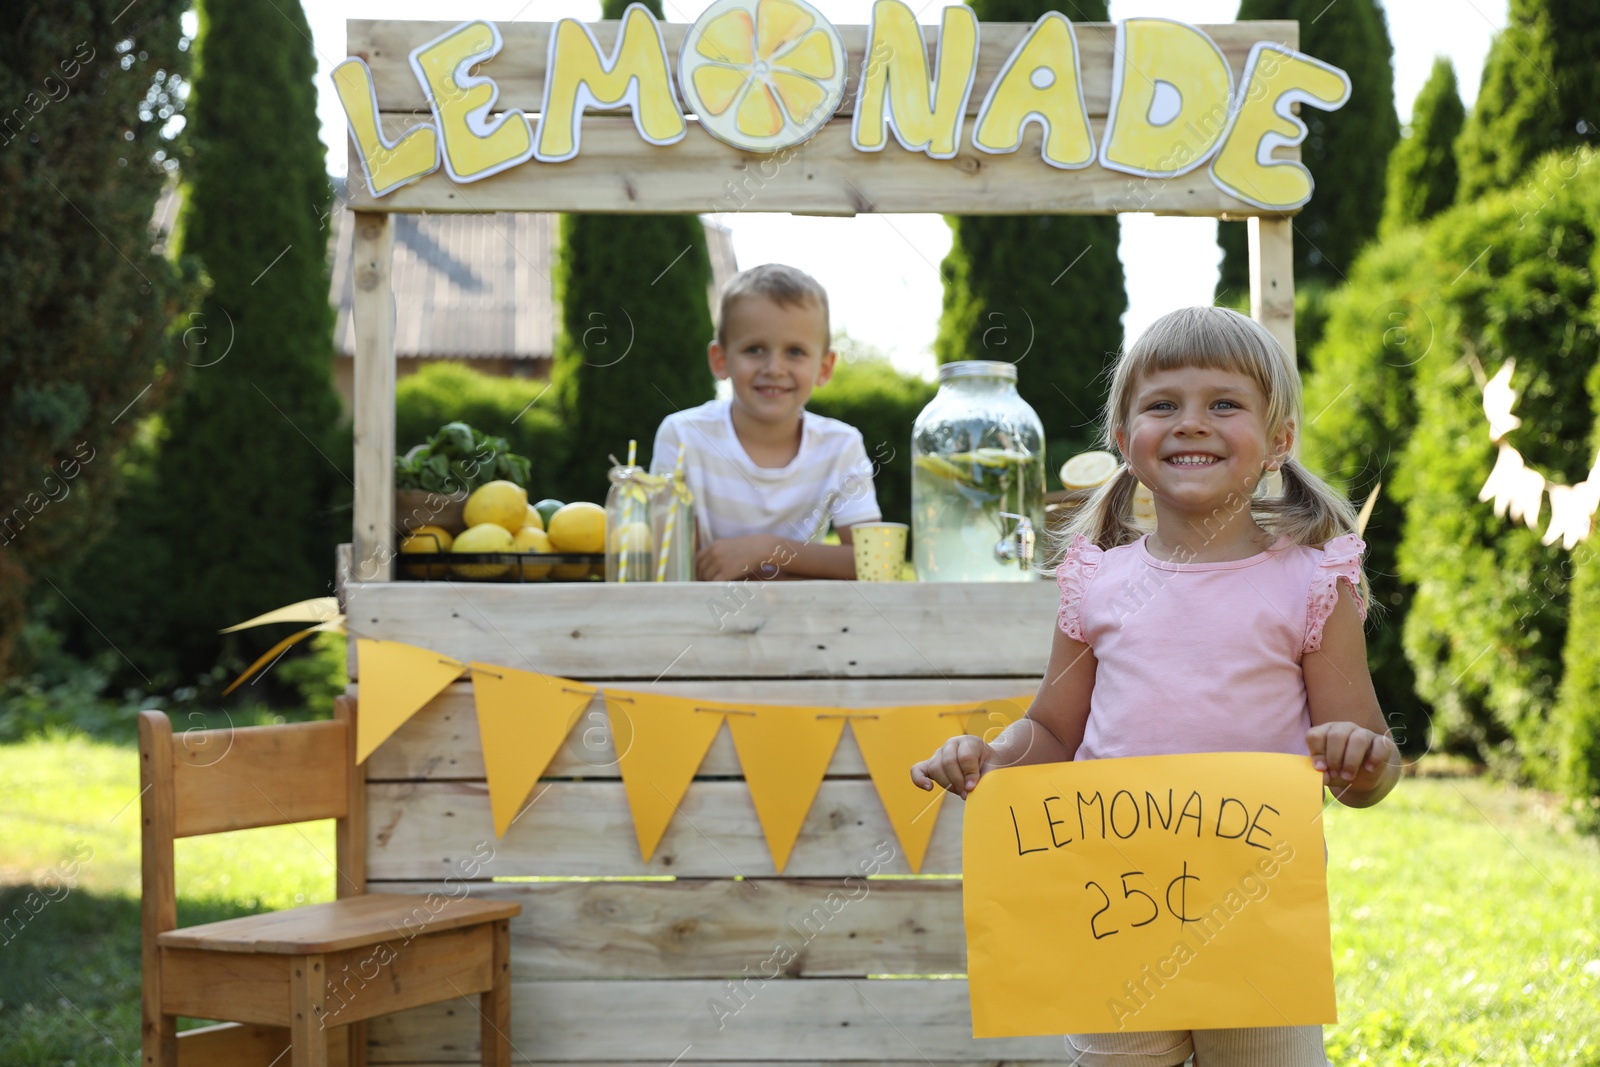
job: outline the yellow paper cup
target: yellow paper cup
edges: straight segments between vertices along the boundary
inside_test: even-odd
[[[896,581],[906,556],[908,529],[907,524],[888,522],[859,524],[851,527],[857,581]]]

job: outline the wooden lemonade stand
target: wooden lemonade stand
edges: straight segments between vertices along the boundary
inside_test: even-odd
[[[564,162],[525,161],[479,182],[434,173],[374,195],[361,153],[352,148],[350,187],[355,223],[355,528],[338,587],[351,634],[419,645],[463,663],[479,661],[607,686],[723,701],[853,708],[976,701],[1032,692],[1047,659],[1058,596],[1053,583],[488,584],[393,581],[395,398],[391,265],[395,212],[693,212],[743,210],[843,216],[864,212],[1159,214],[1249,218],[1252,314],[1294,353],[1290,209],[1270,210],[1225,192],[1202,165],[1173,178],[1139,176],[1094,163],[1068,170],[1041,161],[1041,123],[1024,124],[1020,149],[1008,155],[975,150],[968,135],[990,88],[1033,26],[984,23],[953,157],[940,159],[887,142],[879,152],[857,149],[851,131],[870,28],[840,27],[850,79],[839,108],[809,141],[767,156],[740,151],[691,122],[675,143],[648,143],[626,108],[582,117],[583,148]],[[1064,1062],[1059,1038],[974,1041],[968,1012],[961,902],[961,804],[947,796],[920,874],[913,879],[850,730],[844,731],[781,876],[767,847],[728,730],[719,733],[650,861],[641,860],[601,699],[585,712],[506,834],[495,837],[470,681],[462,679],[419,710],[366,760],[366,885],[371,891],[438,892],[475,855],[472,898],[520,902],[512,928],[513,1058],[545,1064]],[[369,67],[378,128],[390,146],[431,113],[409,53],[451,32],[449,22],[350,21],[348,49]],[[368,1028],[372,1063],[476,1063],[480,1019],[468,1000],[374,1020]],[[494,113],[521,108],[531,120],[545,103],[552,24],[511,23],[498,28],[500,52],[476,70],[497,85]],[[1118,30],[1110,24],[1074,25],[1084,111],[1098,145],[1112,109]],[[1253,44],[1297,47],[1295,22],[1206,25],[1242,96]],[[891,856],[843,909],[817,910],[874,856]],[[690,27],[663,23],[659,29],[672,70]],[[922,28],[929,71],[939,73],[939,27]],[[620,22],[592,25],[602,55],[611,56]],[[799,947],[770,977],[776,941]],[[359,703],[366,680],[351,655],[351,691]],[[1297,160],[1298,148],[1279,145],[1273,158]]]

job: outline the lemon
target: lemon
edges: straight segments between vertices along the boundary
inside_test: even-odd
[[[523,524],[523,528],[531,527],[542,532],[545,528],[544,518],[535,505],[531,503],[527,507],[527,512]]]
[[[915,466],[920,468],[935,476],[949,480],[963,480],[966,476],[966,472],[945,457],[937,454],[918,455],[914,461]]]
[[[546,525],[546,531],[557,552],[568,553],[599,553],[605,551],[606,543],[605,509],[593,503],[575,502],[563,506],[552,515]]]
[[[520,553],[552,553],[553,548],[549,539],[541,527],[536,527],[530,524],[517,532],[513,539],[513,550]],[[553,568],[548,564],[535,565],[525,561],[521,565],[522,570],[521,575],[524,580],[534,580],[547,578]],[[516,575],[516,567],[511,567],[512,576]]]
[[[473,491],[466,502],[463,515],[465,523],[469,528],[483,524],[492,523],[500,526],[512,534],[526,525],[528,504],[526,490],[512,482],[504,480],[497,480],[486,484]]]
[[[455,538],[452,549],[455,553],[508,552],[513,551],[514,539],[512,533],[503,526],[489,521],[471,526]],[[453,564],[451,570],[460,577],[478,579],[492,579],[503,575],[509,570],[510,564]]]
[[[717,0],[704,10],[689,32],[679,53],[680,87],[703,128],[725,142],[746,151],[768,153],[802,143],[818,131],[837,110],[845,89],[846,53],[838,30],[805,0]]]
[[[1135,525],[1153,530],[1157,518],[1151,490],[1142,483],[1137,483],[1132,501],[1132,512]]]
[[[1101,485],[1115,474],[1119,463],[1114,455],[1105,451],[1087,451],[1071,457],[1062,466],[1058,475],[1065,489],[1088,489]]]
[[[614,553],[648,554],[653,551],[652,531],[648,525],[642,522],[633,522],[624,525],[612,532],[610,542],[610,551]]]
[[[401,542],[398,550],[403,554],[426,553],[428,554],[450,552],[453,541],[452,535],[441,527],[426,525],[418,528]],[[416,564],[404,566],[401,571],[409,577],[422,578],[445,578],[449,569],[444,565],[428,565]]]

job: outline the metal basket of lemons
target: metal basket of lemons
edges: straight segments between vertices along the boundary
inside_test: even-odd
[[[468,496],[462,513],[466,529],[454,535],[439,525],[416,527],[398,546],[401,557],[398,578],[414,580],[453,580],[518,582],[591,580],[604,577],[605,513],[599,505],[586,502],[565,503],[549,498],[530,505],[525,488],[507,480],[496,480],[479,487]]]

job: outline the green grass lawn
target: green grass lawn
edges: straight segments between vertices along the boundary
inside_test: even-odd
[[[1377,808],[1356,812],[1332,806],[1327,814],[1334,954],[1341,1023],[1326,1030],[1334,1064],[1421,1065],[1600,1065],[1600,847],[1563,827],[1540,797],[1469,779],[1411,779]],[[138,1060],[138,787],[135,754],[130,748],[74,737],[0,745],[0,918],[52,896],[25,925],[0,933],[0,1063],[10,1067],[115,1067]],[[332,897],[332,824],[239,832],[178,843],[179,919],[184,924]],[[60,870],[77,860],[76,887],[63,894]]]

